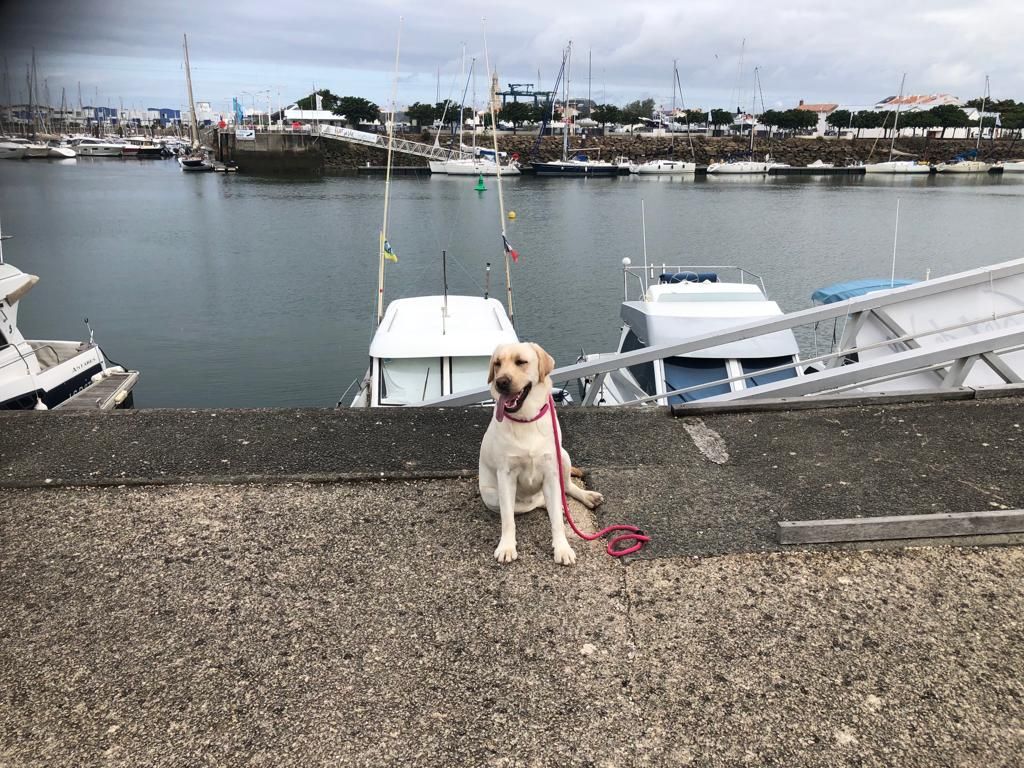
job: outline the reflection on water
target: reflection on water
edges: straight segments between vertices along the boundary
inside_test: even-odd
[[[86,315],[111,358],[143,371],[136,398],[140,407],[332,405],[347,386],[365,370],[374,309],[383,178],[260,179],[242,175],[182,174],[174,162],[81,158],[72,161],[0,162],[0,217],[5,231],[17,236],[3,249],[8,261],[42,278],[21,307],[20,324],[35,338],[83,338]],[[519,335],[545,345],[562,365],[574,362],[580,351],[610,350],[617,342],[622,289],[621,258],[642,262],[641,199],[646,207],[648,260],[653,263],[739,264],[763,276],[770,295],[787,311],[807,307],[812,290],[835,281],[890,273],[896,201],[901,200],[897,275],[921,278],[1016,257],[1024,234],[1024,179],[1012,176],[904,177],[874,175],[829,177],[623,177],[607,179],[508,178],[504,185],[506,207],[518,215],[505,223],[510,241],[522,256],[512,268]],[[389,238],[401,261],[387,266],[387,298],[441,292],[441,253],[447,252],[449,291],[481,295],[487,282],[485,263],[491,262],[490,294],[505,297],[496,180],[487,178],[487,192],[474,192],[474,177],[399,177],[393,180]]]

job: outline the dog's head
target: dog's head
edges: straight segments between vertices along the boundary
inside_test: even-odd
[[[536,343],[500,344],[492,354],[488,376],[491,392],[497,404],[495,415],[498,421],[502,421],[506,413],[518,413],[526,407],[526,416],[533,416],[546,402],[551,389],[550,373],[554,368],[554,359]]]

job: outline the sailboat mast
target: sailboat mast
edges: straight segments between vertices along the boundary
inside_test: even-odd
[[[976,146],[976,156],[980,148],[980,144],[983,127],[984,111],[986,103],[986,99],[989,91],[989,78],[986,74],[985,83],[985,88],[983,94],[981,108],[979,112],[979,128]]]
[[[385,263],[386,257],[385,245],[387,241],[387,234],[391,177],[393,150],[394,128],[396,109],[400,50],[401,30],[404,17],[400,17],[396,46],[395,71],[392,88],[391,111],[388,127],[388,142],[386,163],[383,221],[379,241],[379,258],[377,312],[376,318],[378,326],[383,319],[384,309]]]
[[[189,101],[191,119],[192,141],[193,150],[199,146],[199,132],[192,87],[189,58],[186,33],[184,36],[184,50],[186,77]]]
[[[671,133],[670,142],[670,154],[674,159],[674,139],[675,129],[674,131],[676,104],[675,100],[676,92],[676,84],[675,80],[677,75],[677,60],[673,60],[673,74],[672,87],[671,110],[669,118],[669,128]]]
[[[571,62],[571,51],[572,43],[570,39],[565,56],[565,79],[563,85],[563,149],[562,158],[563,162],[567,160],[568,156],[569,124],[569,85]]]
[[[894,120],[893,132],[891,140],[888,161],[891,162],[892,160],[894,149],[894,144],[896,139],[899,115],[902,103],[902,99],[905,83],[906,73],[904,73],[902,77]]]
[[[752,97],[751,122],[750,129],[750,148],[751,160],[753,160],[754,137],[756,124],[755,111],[756,113],[756,104],[758,77],[758,67],[754,67],[754,87]]]
[[[491,131],[496,169],[496,183],[498,194],[500,223],[506,280],[506,300],[509,318],[514,328],[515,318],[512,283],[511,279],[510,260],[505,225],[506,218],[503,195],[503,188],[501,180],[501,159],[498,147],[496,114],[494,109],[495,95],[493,85],[489,91],[488,101],[491,118]],[[486,20],[483,19],[483,30],[485,66],[489,78],[491,74],[486,34]]]

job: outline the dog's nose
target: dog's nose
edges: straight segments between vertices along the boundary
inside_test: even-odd
[[[511,378],[508,376],[503,376],[496,378],[495,383],[496,387],[500,392],[505,393],[509,391],[511,382]]]

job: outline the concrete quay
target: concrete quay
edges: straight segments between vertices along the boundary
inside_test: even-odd
[[[519,518],[520,560],[502,567],[491,558],[499,528],[475,495],[476,452],[489,415],[485,410],[290,410],[0,414],[0,766],[199,765],[961,766],[1012,766],[1024,763],[1024,552],[1011,536],[959,546],[899,548],[779,547],[776,521],[1024,507],[1023,398],[1007,398],[764,412],[731,412],[672,419],[665,411],[577,410],[560,413],[568,451],[608,502],[594,516],[572,506],[582,525],[636,522],[655,538],[643,555],[623,564],[606,556],[602,545],[573,541],[580,559],[573,569],[553,565],[543,511]]]

